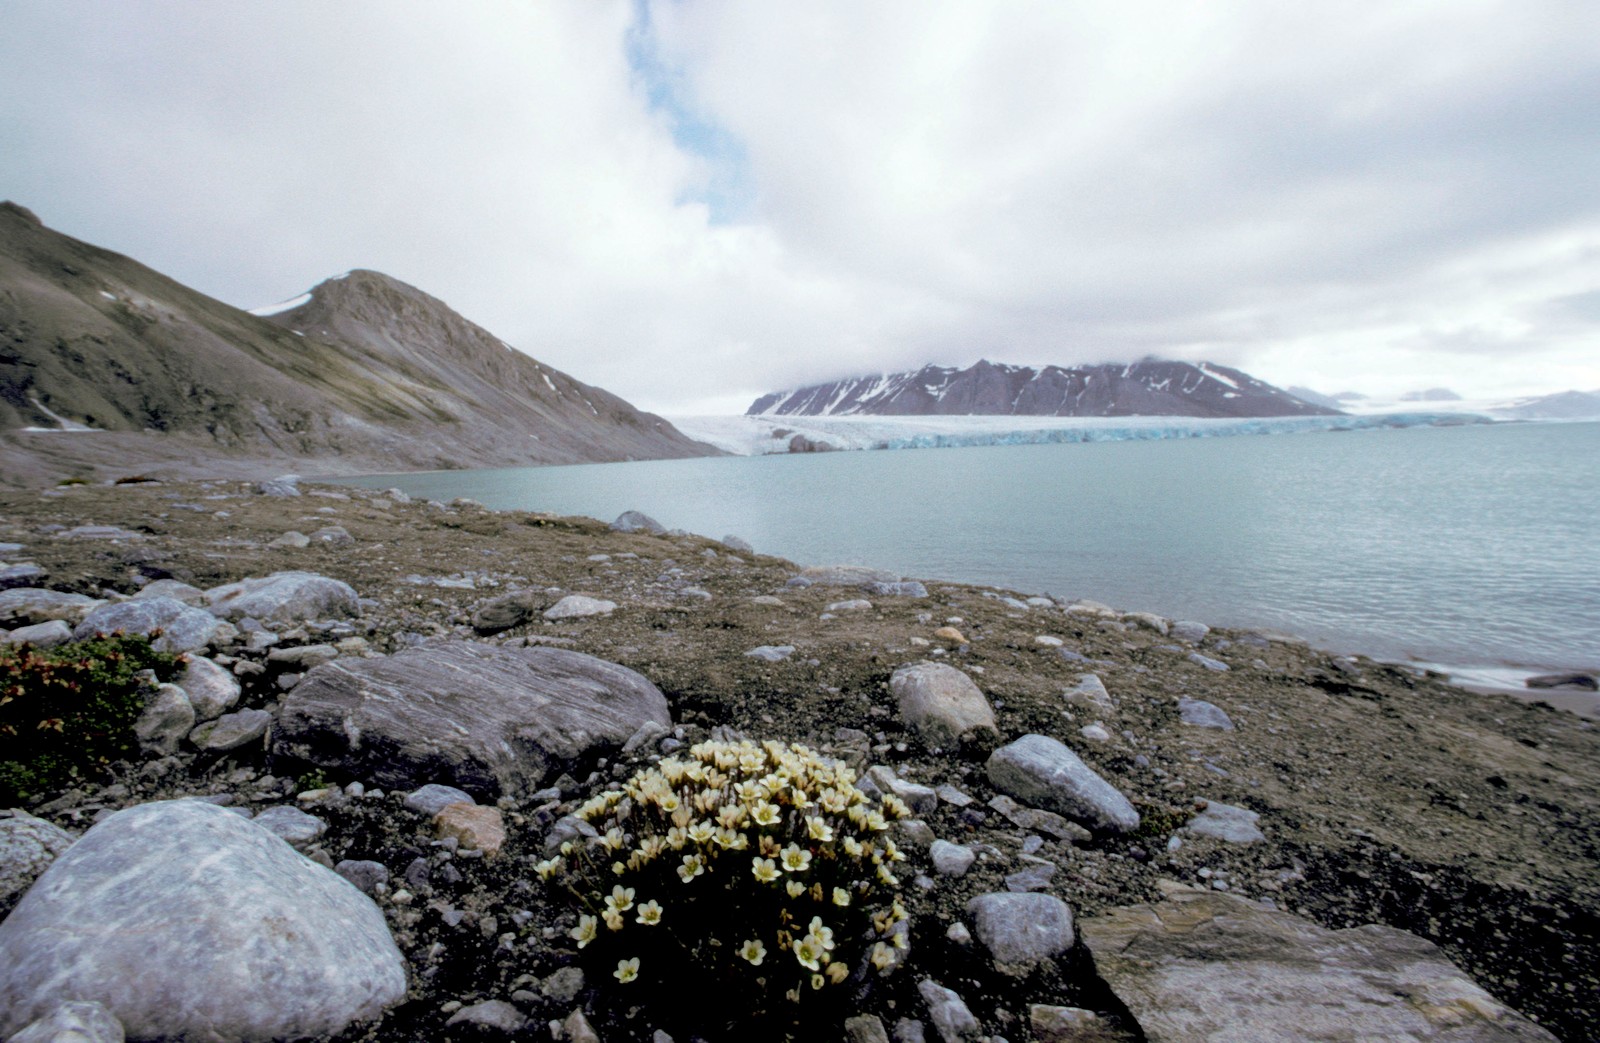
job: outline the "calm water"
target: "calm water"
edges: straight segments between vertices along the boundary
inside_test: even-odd
[[[469,497],[489,505],[611,518],[628,509],[640,509],[666,525],[711,536],[742,535],[760,550],[807,564],[856,563],[894,569],[908,576],[981,583],[1227,625],[1256,626],[1298,633],[1332,649],[1463,666],[1600,668],[1600,423],[1425,429],[1169,441],[866,452],[451,472],[356,479],[355,484],[399,488],[430,499]]]

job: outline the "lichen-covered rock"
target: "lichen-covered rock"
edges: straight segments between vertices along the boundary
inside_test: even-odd
[[[141,805],[116,813],[98,824],[54,862],[0,927],[0,1031],[12,1033],[53,1009],[64,996],[102,1003],[134,1038],[180,1037],[200,1043],[232,1043],[338,1032],[354,1021],[373,1018],[406,996],[404,962],[377,907],[348,882],[295,852],[278,838],[230,811],[202,801],[180,800]]]
[[[987,775],[996,788],[1025,803],[1058,813],[1100,831],[1128,833],[1138,829],[1139,816],[1125,796],[1090,768],[1071,750],[1054,738],[1031,733],[993,752],[987,763]]]
[[[73,836],[52,823],[18,810],[0,819],[0,908],[4,908],[29,888],[37,877],[61,854],[69,848],[74,840]]]
[[[1213,801],[1182,828],[1186,832],[1222,840],[1229,843],[1244,844],[1262,841],[1266,838],[1258,826],[1259,814],[1244,808]]]
[[[506,839],[506,834],[501,812],[497,807],[463,803],[446,805],[435,817],[434,826],[440,839],[453,837],[464,847],[481,850],[487,858],[498,854]]]
[[[1399,1040],[1474,1043],[1552,1042],[1557,1038],[1495,1000],[1463,974],[1432,943],[1403,931],[1377,924],[1331,931],[1296,916],[1228,895],[1184,889],[1157,903],[1116,908],[1081,923],[1080,932],[1100,975],[1134,1015],[1150,1043],[1218,1043],[1235,1040]]]
[[[265,623],[278,623],[356,616],[361,612],[355,590],[344,582],[314,573],[299,571],[286,571],[211,588],[206,592],[211,611],[222,618],[233,620],[249,617]]]
[[[897,701],[901,718],[927,742],[934,745],[954,746],[964,739],[995,739],[998,734],[993,708],[983,693],[967,674],[949,665],[924,661],[898,668],[891,677],[890,688]]]
[[[617,749],[647,721],[672,725],[666,698],[654,685],[633,670],[579,653],[549,647],[507,648],[468,642],[442,642],[380,659],[343,659],[314,669],[283,699],[273,745],[277,753],[350,774],[389,788],[410,788],[424,782],[444,781],[476,794],[493,796],[537,790],[547,777],[605,749]]]

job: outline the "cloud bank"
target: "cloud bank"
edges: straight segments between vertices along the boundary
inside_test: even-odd
[[[1219,360],[1279,383],[1389,393],[1445,383],[1469,395],[1600,388],[1600,104],[1600,7],[1588,2],[1359,3],[1324,9],[1242,0],[1193,8],[1157,3],[571,3],[151,3],[92,6],[16,0],[0,8],[0,190],[61,230],[126,253],[240,307],[272,303],[348,267],[375,267],[429,291],[533,356],[654,410],[739,410],[760,392],[865,372],[992,359],[1032,364],[1128,360],[1147,354]]]

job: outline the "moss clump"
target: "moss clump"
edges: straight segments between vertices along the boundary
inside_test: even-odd
[[[596,981],[607,983],[619,1005],[645,1001],[659,1018],[683,1013],[685,996],[723,997],[729,1022],[761,1026],[768,1038],[781,1038],[797,1026],[826,1024],[904,962],[910,929],[892,866],[905,858],[889,835],[891,822],[910,813],[896,796],[873,800],[854,785],[854,771],[799,744],[706,742],[691,747],[688,758],[669,758],[582,805],[576,815],[594,826],[595,837],[563,844],[561,853],[536,867],[543,878],[567,891],[580,908],[571,934]],[[715,1005],[710,1005],[695,1031],[720,1036]]]
[[[155,651],[146,637],[116,635],[44,649],[22,646],[0,648],[0,807],[14,804],[82,778],[97,777],[111,760],[129,756],[138,744],[132,728],[144,706],[151,687],[139,674],[150,669],[159,680],[171,680],[181,665],[181,656]]]

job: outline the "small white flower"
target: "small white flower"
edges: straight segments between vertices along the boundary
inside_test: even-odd
[[[617,968],[613,973],[620,983],[628,983],[634,981],[638,976],[640,961],[638,957],[619,961]]]
[[[642,924],[653,925],[659,924],[663,910],[657,901],[653,899],[640,905],[637,912],[636,921]]]
[[[753,966],[760,966],[766,954],[765,948],[762,942],[758,940],[749,940],[744,943],[738,954]]]
[[[578,948],[582,949],[595,939],[597,933],[598,923],[597,918],[591,915],[581,915],[577,926],[569,932],[569,936],[578,941]]]

